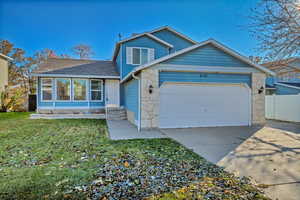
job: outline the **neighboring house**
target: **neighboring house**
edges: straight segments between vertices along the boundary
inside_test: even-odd
[[[298,57],[293,57],[291,58],[268,62],[261,65],[264,66],[276,73],[276,76],[279,80],[287,82],[289,81],[293,81],[295,79],[300,79],[300,58]]]
[[[13,59],[5,55],[0,53],[0,92],[4,90],[5,86],[9,85],[8,84],[8,72],[9,62]]]
[[[291,57],[293,58],[284,59],[271,62],[268,62],[261,65],[264,66],[276,73],[276,77],[267,77],[266,94],[269,95],[275,94],[280,95],[289,95],[300,94],[300,58],[296,57]]]
[[[167,26],[155,30],[135,35],[116,44],[112,61],[98,61],[67,59],[50,59],[32,74],[38,77],[38,113],[56,113],[101,112],[106,107],[123,107],[126,111],[128,120],[139,128],[172,128],[218,126],[238,126],[265,123],[265,96],[264,89],[266,75],[276,75],[268,69],[252,62],[250,60],[216,41],[211,39],[199,43]]]

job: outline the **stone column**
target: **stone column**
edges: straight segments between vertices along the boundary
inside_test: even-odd
[[[142,70],[141,75],[141,128],[143,129],[158,128],[159,106],[159,73],[157,69],[153,69],[149,68],[148,69]],[[151,94],[149,91],[150,85],[153,87],[152,92]]]
[[[266,88],[265,87],[265,81],[266,77],[264,73],[252,73],[252,124],[254,125],[263,124],[266,122],[265,117],[265,90],[261,93],[259,95],[259,89],[262,87]]]

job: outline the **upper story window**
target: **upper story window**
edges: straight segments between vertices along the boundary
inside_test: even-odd
[[[127,47],[126,50],[126,63],[128,64],[137,65],[141,65],[149,62],[153,60],[154,60],[154,49],[150,48],[134,47]]]
[[[58,78],[60,79],[56,79],[56,99],[58,100],[67,101],[65,100],[70,100],[71,94],[71,81],[70,79],[62,78]]]
[[[41,79],[41,99],[44,101],[48,101],[52,100],[52,79],[48,78],[45,78]]]

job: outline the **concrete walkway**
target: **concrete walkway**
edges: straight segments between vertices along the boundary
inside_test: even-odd
[[[131,124],[126,120],[107,120],[108,129],[109,131],[109,135],[112,140],[118,140],[137,139],[142,139],[161,138],[166,138],[166,137],[163,133],[158,130],[143,130],[139,132],[135,126]]]

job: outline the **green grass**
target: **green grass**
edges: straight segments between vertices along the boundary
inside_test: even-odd
[[[144,156],[143,152],[148,151],[155,155],[163,157],[170,157],[175,156],[173,152],[180,152],[180,156],[176,155],[176,159],[201,159],[196,155],[191,153],[175,142],[168,139],[138,140],[116,141],[112,141],[107,138],[107,129],[105,120],[33,120],[29,119],[29,113],[0,113],[0,199],[35,199],[46,198],[55,199],[63,198],[64,192],[77,185],[87,184],[91,181],[93,176],[97,171],[97,165],[125,152],[133,154],[138,157],[143,158]]]
[[[167,158],[173,164],[189,161],[198,161],[203,164],[204,168],[217,167],[180,145],[176,142],[169,139],[146,139],[119,141],[112,141],[107,138],[107,128],[105,120],[93,120],[89,119],[83,120],[76,119],[68,120],[33,120],[29,119],[30,113],[0,113],[0,199],[87,199],[86,193],[77,193],[73,196],[66,192],[73,189],[77,186],[88,185],[92,182],[99,171],[99,167],[106,163],[112,163],[124,155],[132,155],[136,158],[144,160],[152,156],[159,158]],[[241,196],[248,191],[254,191],[256,195],[256,189],[250,185],[246,184],[239,185],[241,181],[226,172],[218,181],[213,181],[216,179],[204,179],[198,183],[199,187],[195,186],[183,186],[180,190],[151,197],[149,199],[190,199],[196,195],[200,199],[206,195],[209,191],[214,191],[224,199],[240,199]],[[229,180],[235,186],[230,190],[233,194],[225,194],[223,188],[218,186]],[[249,199],[264,199],[258,191],[257,196]],[[142,166],[147,168],[152,166]]]

